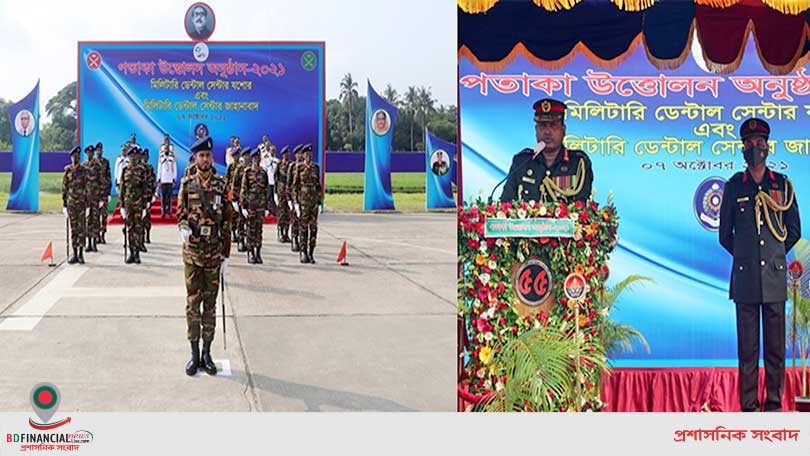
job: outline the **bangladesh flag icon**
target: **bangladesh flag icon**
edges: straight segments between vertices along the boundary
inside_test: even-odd
[[[31,401],[32,407],[37,415],[43,423],[34,423],[40,425],[48,425],[51,418],[57,410],[61,399],[61,395],[57,387],[50,383],[41,383],[34,386],[31,392]]]

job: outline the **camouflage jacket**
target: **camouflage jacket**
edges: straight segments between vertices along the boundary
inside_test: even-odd
[[[156,182],[157,178],[156,173],[154,167],[151,163],[145,163],[144,165],[146,174],[145,193],[144,198],[147,205],[150,203],[155,192]]]
[[[287,188],[287,194],[290,199],[294,201],[296,200],[298,193],[298,182],[296,176],[300,168],[301,162],[291,161],[288,167],[287,180],[288,183]]]
[[[231,192],[232,184],[235,170],[238,165],[238,163],[236,160],[227,166],[225,178],[225,183],[227,192]]]
[[[267,210],[270,196],[270,187],[266,171],[260,166],[254,167],[252,166],[245,169],[243,175],[239,201],[240,207],[255,210]]]
[[[231,222],[233,218],[232,204],[228,204],[224,178],[210,171],[205,175],[198,173],[182,178],[178,195],[178,208],[177,213],[178,227],[182,228],[186,227],[191,229],[192,233],[188,242],[183,245],[183,263],[202,267],[211,268],[218,267],[224,259],[230,255],[230,244]],[[207,202],[208,210],[203,202],[203,198]]]
[[[112,186],[112,179],[110,161],[102,156],[95,159],[96,160],[101,171],[102,181],[102,198],[105,198],[110,195]]]
[[[86,176],[87,198],[88,204],[97,202],[101,199],[103,180],[98,162],[92,158],[90,160],[82,163],[82,166],[85,168]]]
[[[121,188],[121,193],[123,196],[121,206],[129,210],[144,210],[147,202],[144,196],[146,193],[146,188],[148,181],[147,170],[142,162],[132,162],[124,169],[123,174]]]
[[[297,192],[297,203],[309,205],[317,205],[321,203],[321,193],[320,170],[319,166],[315,163],[310,161],[309,163],[305,162],[301,163],[295,176],[294,186]]]
[[[62,199],[63,207],[77,207],[82,208],[86,207],[87,201],[87,171],[83,164],[74,165],[72,164],[65,167],[62,184]]]
[[[230,183],[230,187],[231,195],[234,201],[240,201],[240,193],[242,182],[242,178],[244,174],[246,167],[244,164],[237,164],[233,172],[232,178]]]
[[[197,167],[196,168],[196,163],[192,162],[188,162],[187,167],[186,166],[183,177],[187,177],[196,173]]]
[[[288,178],[289,166],[290,161],[286,160],[281,160],[277,166],[274,174],[275,186],[275,190],[278,195],[286,195]]]

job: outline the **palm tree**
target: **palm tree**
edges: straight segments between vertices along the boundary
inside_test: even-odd
[[[425,130],[427,122],[427,115],[435,112],[435,101],[432,97],[431,89],[429,88],[420,87],[417,93],[418,105],[421,121],[421,127],[423,134],[423,144],[426,144],[426,140],[425,136],[426,134]]]
[[[384,98],[390,103],[395,106],[397,106],[399,102],[398,98],[398,94],[396,90],[392,87],[390,83],[388,83],[384,91]]]
[[[650,352],[649,344],[641,333],[633,327],[605,317],[601,331],[602,335],[602,343],[609,358],[615,358],[626,352],[632,352],[635,340],[641,343],[647,352]],[[603,302],[600,302],[598,311],[603,315],[609,315],[619,297],[623,291],[632,291],[643,282],[650,282],[654,284],[654,280],[648,277],[637,275],[630,275],[612,287],[605,289],[604,293]]]
[[[414,150],[413,139],[413,124],[419,103],[419,99],[417,89],[413,86],[409,86],[407,91],[405,95],[404,106],[406,110],[410,113],[411,120],[410,127],[410,150]]]
[[[359,96],[357,89],[358,85],[356,81],[353,80],[351,73],[347,73],[343,78],[340,85],[340,101],[348,105],[349,133],[351,134],[353,130],[352,123],[353,106]]]

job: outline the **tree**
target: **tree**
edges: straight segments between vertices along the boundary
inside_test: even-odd
[[[390,83],[388,83],[384,91],[384,98],[391,104],[397,107],[399,103],[397,91],[392,87]]]
[[[414,150],[413,145],[413,123],[419,102],[417,89],[413,86],[409,86],[407,91],[405,95],[404,106],[406,111],[410,112],[410,150]]]
[[[11,101],[0,98],[0,150],[11,150],[11,127],[8,112],[9,106],[11,105]]]
[[[77,83],[74,81],[64,87],[52,98],[46,103],[46,111],[53,124],[60,127],[65,130],[74,132],[75,137],[77,117]]]
[[[352,114],[354,110],[354,106],[358,98],[358,93],[357,89],[358,85],[356,81],[353,80],[351,73],[347,73],[342,79],[340,87],[341,89],[340,100],[348,105],[349,133],[351,134],[353,130],[352,125]]]
[[[435,101],[432,97],[431,88],[420,87],[417,92],[417,106],[419,110],[421,122],[422,140],[423,146],[426,142],[425,133],[425,129],[428,119],[427,120],[428,115],[435,112]]]

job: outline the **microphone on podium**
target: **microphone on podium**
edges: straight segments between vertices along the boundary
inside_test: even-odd
[[[533,148],[534,153],[532,155],[517,166],[513,167],[501,181],[493,188],[491,193],[488,199],[488,204],[492,204],[492,200],[495,190],[509,178],[512,174],[518,170],[522,169],[528,162],[533,161],[541,154],[546,147],[546,145],[543,141],[539,141]]]

